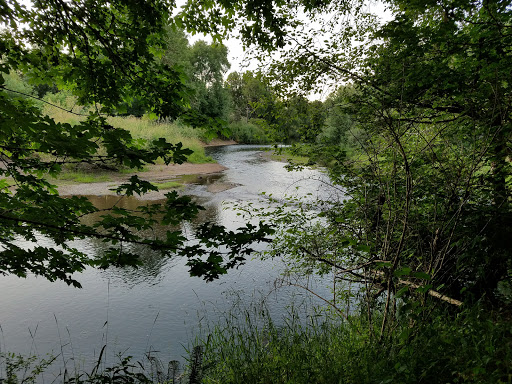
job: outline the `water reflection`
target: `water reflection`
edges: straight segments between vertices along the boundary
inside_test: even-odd
[[[91,225],[98,221],[102,215],[109,213],[108,210],[114,207],[121,208],[132,211],[137,211],[139,207],[154,204],[163,204],[167,201],[165,199],[153,200],[141,200],[134,196],[122,196],[106,195],[102,196],[86,195],[87,198],[97,207],[99,211],[89,215],[84,216],[83,220],[85,224]],[[205,208],[199,211],[197,216],[190,222],[195,226],[207,222],[219,222],[219,206],[210,202],[208,198],[197,196],[192,196],[192,202]],[[155,235],[165,235],[166,230],[184,229],[158,224],[154,228]]]
[[[113,267],[101,272],[105,277],[113,279],[130,287],[141,283],[158,284],[161,280],[163,273],[176,264],[173,256],[165,256],[147,246],[140,244],[128,244],[122,244],[127,252],[139,255],[142,264],[137,267]],[[139,231],[139,235],[148,237],[165,238],[166,232],[180,230],[190,239],[198,226],[207,222],[216,223],[220,221],[219,212],[222,208],[217,204],[213,204],[203,197],[194,197],[193,202],[203,207],[192,221],[181,223],[180,228],[167,225],[156,224],[151,231]],[[142,200],[132,196],[121,196],[107,195],[103,196],[87,195],[86,197],[92,202],[99,211],[86,216],[82,219],[85,224],[91,225],[95,223],[113,207],[121,208],[132,211],[137,211],[139,207],[151,204],[164,204],[166,200]],[[112,245],[107,242],[93,238],[86,241],[75,241],[75,246],[80,249],[87,248],[87,253],[102,256]],[[220,179],[217,177],[208,181]],[[199,179],[201,183],[205,179]]]

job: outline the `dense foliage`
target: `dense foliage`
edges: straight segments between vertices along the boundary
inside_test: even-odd
[[[314,89],[318,81],[344,82],[325,104],[326,122],[319,135],[307,130],[316,140],[302,137],[313,144],[308,147],[311,155],[328,166],[333,183],[342,187],[349,199],[323,212],[330,232],[335,231],[337,240],[326,238],[324,243],[333,245],[317,250],[305,235],[301,255],[336,265],[344,279],[365,282],[369,300],[384,295],[385,313],[395,307],[396,293],[404,289],[432,295],[454,304],[460,300],[470,302],[483,298],[498,303],[511,286],[510,142],[510,25],[512,13],[506,2],[461,2],[421,3],[406,1],[388,2],[391,19],[381,25],[361,4],[347,8],[347,4],[323,3],[331,17],[321,20],[323,8],[313,10],[303,3],[308,15],[320,25],[318,32],[327,37],[319,46],[313,31],[318,24],[299,21],[301,26],[283,37],[294,49],[284,49],[271,68],[282,89],[294,89],[299,82],[307,90]],[[277,14],[298,14],[301,8],[294,4],[276,9]],[[367,250],[356,254],[351,246],[340,252],[340,246],[345,240]],[[300,239],[305,232],[298,230],[296,236]],[[387,327],[384,317],[382,331]]]
[[[345,194],[343,201],[276,201],[275,208],[258,212],[251,205],[245,212],[267,220],[280,228],[267,255],[287,258],[291,273],[283,282],[312,290],[307,282],[312,273],[333,276],[333,297],[324,297],[344,319],[343,325],[321,331],[320,324],[307,328],[285,326],[272,331],[272,325],[254,332],[255,322],[247,330],[229,326],[218,332],[219,341],[210,346],[218,371],[213,370],[212,377],[229,377],[228,382],[246,381],[387,382],[510,382],[509,357],[511,334],[508,328],[512,287],[512,233],[510,146],[511,132],[511,40],[512,10],[508,1],[448,1],[426,2],[400,0],[384,2],[389,15],[380,23],[363,2],[276,2],[274,9],[254,8],[252,1],[234,2],[238,15],[256,18],[250,29],[241,28],[247,43],[259,44],[262,59],[277,48],[278,55],[267,75],[277,93],[289,95],[283,101],[297,100],[291,94],[318,90],[326,83],[336,89],[323,104],[323,122],[318,128],[308,127],[296,151],[327,167],[333,186]],[[303,114],[298,102],[293,118]],[[337,355],[335,361],[319,361]],[[363,304],[354,311],[354,301]],[[302,284],[296,275],[305,276]]]
[[[178,64],[170,66],[155,59],[165,46],[165,29],[169,23],[168,14],[171,4],[163,1],[147,2],[82,2],[36,1],[29,7],[14,0],[0,4],[1,39],[0,82],[0,176],[0,273],[26,276],[28,272],[54,280],[58,279],[80,286],[71,273],[82,270],[87,266],[138,265],[139,254],[130,251],[130,244],[141,244],[168,255],[177,253],[188,257],[192,274],[212,279],[244,260],[242,255],[250,252],[249,244],[263,240],[270,230],[267,226],[245,226],[237,233],[206,223],[197,230],[194,243],[189,243],[179,229],[179,224],[194,217],[201,208],[185,197],[173,192],[166,194],[166,203],[140,207],[134,212],[114,206],[103,214],[98,222],[88,225],[82,218],[98,211],[85,197],[62,198],[47,177],[57,175],[65,164],[83,163],[101,167],[124,166],[137,169],[160,158],[166,164],[183,162],[191,152],[179,143],[168,143],[165,139],[135,140],[127,130],[114,127],[107,122],[106,115],[120,110],[135,97],[145,110],[162,118],[179,118],[192,124],[202,125],[212,119],[189,107],[192,91],[186,81],[187,76]],[[79,104],[89,106],[89,112],[78,124],[59,123],[44,113],[22,90],[10,89],[5,80],[11,73],[20,73],[33,84],[55,84],[76,96]],[[107,251],[97,258],[78,251],[72,243],[75,239],[97,238],[111,245]],[[134,175],[128,182],[118,187],[116,193],[124,195],[142,194],[157,187]],[[156,222],[167,225],[165,236],[147,235]],[[20,244],[20,240],[34,242],[33,248]],[[228,246],[223,252],[219,249],[220,244]]]
[[[369,343],[386,341],[393,348],[405,343],[418,347],[433,333],[442,331],[441,323],[446,322],[462,333],[474,319],[464,324],[452,323],[454,314],[477,303],[499,312],[508,313],[512,287],[510,182],[510,65],[510,29],[512,14],[509,4],[501,1],[421,2],[399,0],[386,2],[389,14],[387,21],[379,22],[363,2],[320,2],[314,6],[309,2],[277,3],[270,16],[253,10],[250,1],[238,5],[238,15],[256,12],[265,27],[257,34],[243,34],[247,42],[259,44],[262,58],[269,54],[265,38],[277,36],[278,58],[273,61],[268,76],[277,92],[290,94],[302,91],[318,90],[318,84],[332,84],[336,90],[323,105],[324,122],[316,131],[308,128],[297,151],[326,166],[334,186],[345,193],[343,201],[279,202],[273,211],[256,212],[252,206],[247,211],[281,227],[268,255],[288,258],[293,274],[333,274],[335,294],[329,300],[334,309],[350,318],[349,304],[357,297],[363,305],[359,314],[368,328]],[[418,366],[411,371],[420,376],[395,380],[417,382],[429,368]],[[437,320],[433,315],[434,307],[445,307],[448,312]],[[510,381],[502,366],[493,380]],[[446,354],[424,358],[434,367]],[[480,382],[486,379],[471,374],[458,380]],[[499,319],[491,312],[491,324],[504,324],[508,315]],[[510,333],[505,332],[500,349],[509,345]],[[459,364],[472,364],[461,356]],[[281,24],[271,24],[276,19],[286,21]],[[299,107],[293,117],[302,115]],[[461,374],[457,365],[454,375]]]
[[[279,228],[268,256],[288,258],[293,275],[332,274],[334,296],[326,301],[344,318],[343,326],[319,330],[322,324],[300,333],[265,335],[266,330],[247,334],[233,344],[224,339],[209,356],[218,366],[221,377],[241,367],[270,381],[297,381],[295,370],[285,366],[291,360],[327,365],[334,370],[315,373],[348,377],[347,382],[427,382],[436,381],[510,382],[510,349],[509,306],[512,301],[511,113],[512,9],[507,1],[441,1],[386,0],[388,19],[380,22],[363,1],[298,0],[294,1],[189,1],[170,27],[165,2],[96,2],[37,1],[31,10],[13,1],[1,4],[0,20],[3,26],[1,45],[0,161],[1,237],[0,272],[21,275],[31,272],[77,284],[69,274],[88,265],[135,264],[138,256],[119,244],[141,243],[166,253],[177,252],[190,258],[191,273],[213,279],[244,260],[252,241],[264,240],[274,226]],[[127,132],[107,124],[104,114],[117,113],[136,99],[142,111],[218,130],[227,119],[237,137],[247,142],[301,142],[293,149],[327,168],[332,185],[344,193],[343,201],[294,201],[260,212],[249,206],[246,212],[268,222],[255,228],[249,224],[235,234],[215,225],[203,225],[196,234],[198,242],[191,246],[177,229],[168,229],[165,238],[147,238],[140,234],[157,222],[176,226],[200,210],[188,198],[169,193],[167,203],[129,212],[115,207],[92,227],[79,221],[96,210],[85,198],[62,199],[44,175],[58,173],[65,162],[140,167],[161,157],[166,163],[183,161],[188,150],[162,140],[135,142]],[[8,77],[20,73],[39,86],[67,88],[92,109],[87,119],[77,125],[61,124],[44,115],[20,89],[8,88]],[[221,81],[229,66],[224,45],[200,43],[190,46],[180,28],[211,33],[216,41],[232,32],[239,33],[247,45],[255,44],[262,59],[274,55],[266,73],[233,73]],[[71,240],[97,237],[113,245],[101,259],[92,260],[72,247]],[[136,177],[117,191],[132,195],[155,188]],[[325,102],[310,102],[304,95],[328,84],[333,91]],[[37,240],[41,234],[52,240],[55,246],[19,247],[16,239]],[[240,348],[231,360],[223,359],[226,345]],[[299,378],[307,377],[318,367],[309,366]],[[329,360],[339,352],[341,365]],[[227,244],[227,260],[218,248]],[[245,341],[255,339],[257,349]]]

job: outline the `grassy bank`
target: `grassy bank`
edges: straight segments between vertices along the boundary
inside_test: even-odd
[[[176,361],[161,361],[155,355],[146,361],[136,362],[124,357],[116,366],[80,374],[69,382],[82,383],[95,383],[112,382],[196,384],[239,383],[243,384],[276,383],[304,384],[319,383],[331,384],[416,383],[512,383],[512,331],[508,316],[477,307],[464,310],[456,314],[436,308],[422,322],[406,321],[396,325],[395,331],[381,339],[377,327],[370,327],[364,316],[354,315],[347,321],[323,312],[306,311],[311,315],[305,320],[303,308],[292,310],[283,318],[273,320],[268,311],[256,304],[226,314],[223,321],[203,327],[203,336],[188,353],[188,364],[181,369]],[[6,364],[7,383],[17,383],[31,371],[34,379],[47,369],[46,360],[36,356],[26,358],[0,353],[0,363]]]
[[[131,117],[109,117],[108,122],[114,126],[128,130],[134,138],[151,141],[160,138],[165,138],[168,142],[175,143],[181,142],[185,148],[190,148],[193,152],[188,158],[187,162],[198,164],[213,162],[213,159],[205,155],[204,144],[201,131],[177,122],[167,123],[160,123],[144,118]]]
[[[146,140],[148,141],[160,138],[165,138],[168,142],[175,143],[181,142],[185,148],[190,148],[193,152],[188,158],[187,162],[198,164],[214,162],[211,158],[205,155],[204,146],[204,138],[201,130],[182,124],[178,121],[172,122],[158,122],[145,117],[139,118],[131,116],[123,117],[122,116],[108,117],[107,122],[117,128],[121,128],[129,131],[133,138]],[[76,101],[74,97],[67,95],[64,91],[56,94],[50,94],[45,97],[46,101],[64,109],[61,109],[47,104],[42,106],[45,112],[57,122],[66,123],[73,125],[78,123],[85,118],[88,111],[76,106]],[[70,110],[78,114],[69,113]],[[83,114],[84,116],[76,115]]]
[[[182,143],[185,148],[191,149],[193,153],[186,158],[188,163],[196,164],[215,163],[213,159],[205,154],[202,131],[177,122],[159,122],[146,118],[112,116],[107,118],[109,125],[127,130],[135,140],[143,140],[148,142],[162,138],[171,143]],[[123,168],[105,169],[85,164],[74,165],[70,164],[63,167],[63,171],[55,177],[62,183],[72,184],[81,183],[79,184],[106,182],[113,181],[121,174],[131,174],[137,170]],[[41,106],[47,114],[58,122],[72,124],[77,124],[84,119],[88,111],[75,106],[75,99],[70,96],[65,97],[63,93],[46,96],[48,102],[62,107],[67,111],[48,105]],[[175,182],[167,182],[158,187],[162,190],[180,188],[182,184]],[[163,164],[163,160],[158,158],[156,164]],[[147,171],[147,166],[136,172]],[[78,114],[69,113],[70,109]],[[102,150],[100,146],[100,155]]]
[[[96,170],[88,172],[83,170],[76,170],[68,169],[64,168],[64,171],[56,176],[56,179],[62,181],[67,181],[67,182],[83,184],[92,183],[107,182],[112,181],[111,173],[106,171]]]
[[[512,383],[512,330],[506,316],[491,313],[479,307],[454,314],[434,310],[426,321],[417,323],[409,321],[397,324],[394,332],[381,340],[362,317],[353,316],[349,323],[341,319],[322,316],[311,316],[306,324],[295,314],[289,314],[282,325],[277,326],[268,315],[260,311],[249,311],[228,317],[224,324],[218,324],[204,341],[203,383],[305,383],[456,383]]]

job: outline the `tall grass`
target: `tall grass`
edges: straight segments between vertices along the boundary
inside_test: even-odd
[[[201,139],[203,139],[202,132],[189,126],[181,124],[180,122],[168,122],[162,123],[150,120],[144,117],[138,118],[132,116],[128,117],[109,117],[108,121],[111,125],[128,130],[134,138],[139,138],[150,141],[160,138],[165,138],[168,142],[175,143],[181,142],[185,148],[190,148],[193,152],[188,158],[188,162],[193,163],[203,163],[214,162],[211,158],[206,156]]]
[[[493,316],[481,309],[475,308],[456,315],[435,311],[428,321],[413,325],[409,322],[397,325],[394,333],[384,340],[372,337],[363,317],[353,316],[350,322],[327,316],[311,316],[306,324],[300,321],[297,313],[290,313],[283,324],[277,325],[266,311],[246,311],[230,315],[222,324],[218,324],[203,340],[205,351],[203,362],[203,383],[292,383],[296,384],[325,383],[512,383],[512,330],[506,318]]]
[[[168,142],[175,143],[181,142],[185,148],[191,149],[194,152],[189,156],[187,161],[191,163],[205,163],[214,162],[211,158],[205,155],[203,144],[204,137],[202,131],[180,123],[179,121],[171,122],[158,122],[145,117],[139,118],[131,116],[125,117],[116,116],[118,117],[108,117],[107,122],[117,128],[121,128],[130,132],[135,139],[143,139],[149,141],[164,137]],[[50,94],[44,97],[46,101],[62,108],[49,105],[44,105],[44,111],[56,121],[62,123],[77,124],[84,119],[88,112],[88,110],[76,104],[76,98],[65,92],[62,91],[56,94]],[[75,113],[67,112],[71,111]]]
[[[128,357],[119,357],[119,362],[107,367],[102,358],[104,346],[95,367],[87,372],[71,367],[63,372],[57,381],[80,383],[107,383],[116,382],[145,383],[218,384],[239,383],[244,384],[271,383],[309,384],[314,383],[339,384],[408,383],[478,383],[489,384],[512,383],[512,331],[509,314],[497,314],[478,306],[455,313],[437,308],[431,310],[429,317],[418,323],[411,318],[396,325],[394,332],[383,339],[373,336],[364,316],[354,314],[347,320],[335,316],[326,311],[313,311],[302,306],[292,308],[281,318],[274,318],[263,304],[254,302],[250,304],[240,303],[219,320],[202,328],[203,335],[189,352],[188,364],[181,370],[178,361],[172,360],[166,364],[150,352],[142,362],[134,362]],[[39,382],[38,378],[56,358],[43,358],[25,357],[0,353],[0,378],[8,383]],[[65,376],[74,371],[74,378]]]

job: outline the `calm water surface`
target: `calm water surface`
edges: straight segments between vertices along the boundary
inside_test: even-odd
[[[302,291],[291,287],[274,290],[273,283],[285,269],[279,260],[249,260],[245,265],[212,283],[205,283],[202,279],[189,277],[185,260],[164,258],[142,250],[145,263],[141,269],[113,268],[103,271],[88,269],[77,277],[84,289],[75,289],[61,282],[51,282],[31,276],[25,279],[9,276],[0,278],[0,350],[28,354],[62,353],[57,364],[78,364],[87,368],[96,359],[103,346],[107,344],[107,359],[113,363],[118,352],[141,360],[148,351],[157,351],[162,360],[180,359],[186,354],[183,348],[197,335],[202,323],[215,321],[236,302],[253,300],[264,296],[271,311],[277,317],[286,313],[289,303],[306,294]],[[267,160],[257,146],[236,146],[208,148],[212,157],[229,168],[220,175],[205,176],[189,187],[187,192],[195,196],[206,208],[198,220],[213,221],[234,229],[243,222],[230,207],[230,203],[245,202],[262,205],[260,192],[271,193],[278,198],[287,194],[313,194],[310,198],[325,197],[332,192],[324,182],[326,177],[319,171],[286,172],[283,163]],[[77,247],[90,253],[101,252],[102,243],[96,241],[76,242]],[[236,185],[230,189],[213,193],[209,191],[214,183]],[[90,197],[97,205],[108,204],[114,197]],[[128,205],[139,203],[128,199],[122,203]]]

